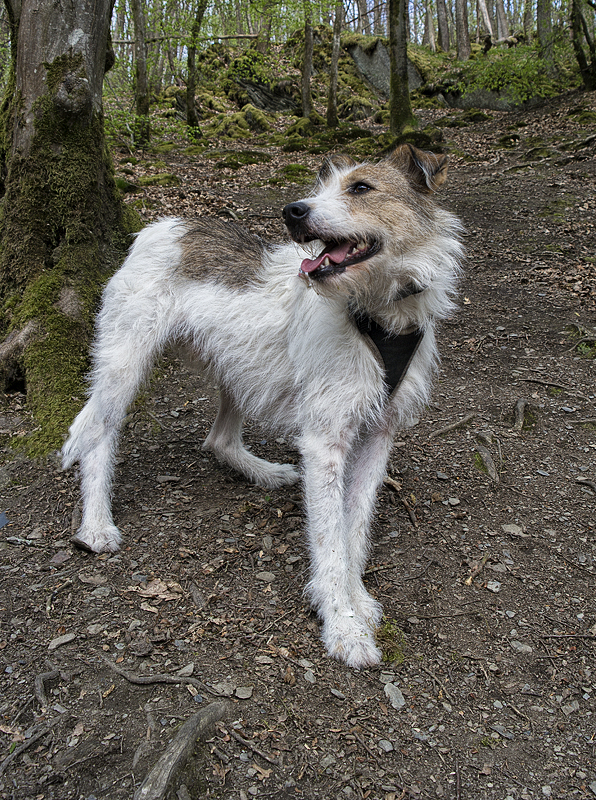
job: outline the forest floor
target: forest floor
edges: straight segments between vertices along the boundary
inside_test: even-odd
[[[381,667],[356,672],[326,657],[315,617],[302,597],[308,569],[300,488],[263,491],[220,465],[200,447],[215,413],[216,389],[167,358],[127,421],[114,490],[114,513],[126,541],[118,555],[92,556],[69,543],[79,495],[76,474],[61,472],[58,455],[38,462],[16,455],[10,440],[24,436],[32,427],[23,394],[5,396],[0,412],[3,453],[0,481],[0,799],[23,800],[130,798],[188,717],[225,697],[229,711],[170,790],[173,797],[411,800],[516,800],[596,797],[596,94],[575,94],[528,113],[496,113],[464,127],[448,127],[462,112],[420,111],[421,120],[441,125],[452,154],[450,176],[440,200],[464,219],[468,256],[459,312],[441,330],[442,368],[431,405],[415,426],[399,434],[388,472],[393,481],[380,494],[366,585],[385,607],[382,642],[387,658]],[[267,237],[284,237],[279,209],[305,193],[304,185],[271,182],[285,165],[298,162],[314,172],[321,158],[267,148],[272,161],[227,169],[221,161],[249,145],[220,143],[227,153],[139,155],[127,179],[165,171],[178,175],[177,187],[149,187],[132,196],[148,220],[164,214],[235,216]],[[245,439],[255,452],[277,461],[295,461],[298,455],[284,439],[267,437],[249,421]],[[497,472],[487,474],[488,452]]]

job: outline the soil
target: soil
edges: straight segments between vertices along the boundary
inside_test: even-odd
[[[380,637],[387,660],[378,668],[356,672],[328,658],[319,639],[317,620],[302,597],[307,573],[300,488],[265,491],[221,466],[199,448],[214,415],[216,388],[168,357],[127,419],[114,489],[114,515],[126,541],[118,555],[91,556],[69,543],[78,515],[78,483],[74,472],[62,473],[57,454],[37,462],[18,455],[13,445],[33,428],[22,393],[5,396],[0,415],[3,450],[0,530],[0,798],[48,800],[130,798],[186,719],[218,699],[228,698],[229,717],[211,731],[168,792],[172,798],[325,798],[497,800],[596,796],[596,358],[596,182],[594,94],[576,94],[525,114],[495,112],[464,127],[445,127],[446,110],[420,111],[422,121],[441,125],[452,154],[450,178],[441,200],[465,221],[468,256],[459,312],[441,329],[442,368],[431,405],[413,428],[399,433],[379,501],[366,585],[385,607]],[[132,196],[149,220],[163,214],[233,216],[270,238],[284,236],[279,208],[307,191],[301,185],[267,183],[284,164],[297,162],[315,171],[319,157],[267,148],[273,161],[226,170],[206,155],[189,156],[176,149],[159,157],[181,181],[176,187],[149,187]],[[266,436],[248,420],[245,439],[255,452],[280,462],[298,459],[289,441]],[[164,168],[142,153],[130,180]]]

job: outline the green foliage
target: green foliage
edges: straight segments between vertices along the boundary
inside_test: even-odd
[[[459,74],[454,88],[464,96],[479,89],[495,92],[502,92],[511,101],[517,104],[522,104],[532,99],[553,97],[560,92],[571,88],[572,66],[570,60],[564,57],[567,51],[559,49],[558,68],[556,78],[549,75],[547,64],[540,56],[536,47],[528,45],[519,45],[512,48],[492,48],[486,55],[480,54],[466,62],[458,64]],[[573,83],[577,84],[577,77]]]

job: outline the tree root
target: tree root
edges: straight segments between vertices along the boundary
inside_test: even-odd
[[[134,794],[134,800],[162,800],[172,793],[173,788],[172,784],[184,769],[191,758],[198,739],[205,739],[211,736],[216,723],[228,717],[232,707],[229,702],[221,701],[212,703],[190,717],[182,726],[175,737]]]

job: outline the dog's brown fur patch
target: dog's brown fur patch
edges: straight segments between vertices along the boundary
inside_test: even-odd
[[[243,289],[254,283],[256,272],[261,265],[266,247],[265,243],[257,236],[248,232],[245,228],[234,222],[225,222],[217,218],[206,218],[192,222],[181,240],[182,256],[177,272],[192,280],[211,280],[235,289]]]

